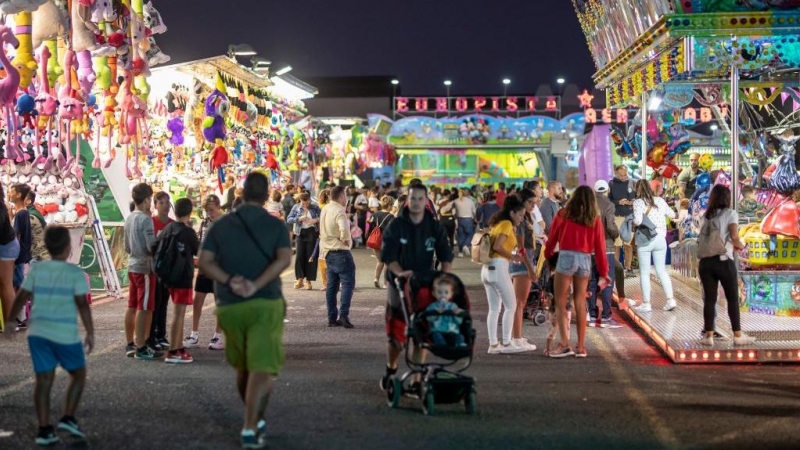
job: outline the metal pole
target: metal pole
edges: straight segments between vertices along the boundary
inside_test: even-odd
[[[731,97],[730,101],[731,105],[731,149],[732,157],[731,192],[733,209],[738,212],[739,172],[740,159],[739,148],[739,111],[738,107],[739,101],[739,68],[733,62],[731,65],[731,78],[730,82],[731,88]],[[734,53],[732,60],[735,60],[735,53],[739,48],[732,45],[732,53]],[[736,42],[736,37],[732,37],[732,42]]]
[[[640,149],[641,179],[646,181],[647,161],[647,141],[648,101],[648,95],[646,91],[642,92],[641,120],[642,121],[641,128],[641,144]]]

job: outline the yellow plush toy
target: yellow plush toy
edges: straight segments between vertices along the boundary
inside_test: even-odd
[[[31,12],[21,12],[14,15],[16,27],[15,34],[19,42],[16,54],[11,63],[19,72],[20,81],[19,85],[20,89],[26,89],[30,86],[33,75],[36,73],[38,66],[33,57],[33,51],[31,35],[31,31],[32,17]]]

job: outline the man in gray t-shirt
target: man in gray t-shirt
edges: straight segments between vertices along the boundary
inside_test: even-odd
[[[546,227],[544,232],[549,233],[551,225],[556,214],[560,210],[561,206],[560,205],[564,198],[564,191],[560,182],[556,181],[550,181],[547,186],[547,198],[544,199],[540,207],[540,211]]]

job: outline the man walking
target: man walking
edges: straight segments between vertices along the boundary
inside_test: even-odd
[[[126,219],[124,226],[125,250],[130,255],[128,271],[130,285],[129,292],[128,308],[125,315],[126,354],[140,360],[151,360],[161,357],[162,353],[146,345],[146,338],[151,327],[154,305],[155,276],[152,272],[152,248],[155,238],[154,233],[153,220],[150,215],[153,192],[151,187],[143,182],[133,186],[132,195],[135,209]]]
[[[475,203],[470,196],[468,189],[462,188],[459,191],[459,198],[453,202],[456,212],[457,221],[458,253],[459,257],[463,257],[465,253],[469,255],[475,225],[476,207]]]
[[[237,372],[237,388],[245,406],[244,425],[240,435],[242,448],[264,448],[266,435],[265,412],[272,389],[272,377],[279,373],[284,363],[283,335],[285,311],[285,301],[282,295],[280,273],[290,265],[292,255],[288,233],[283,222],[267,213],[263,206],[267,199],[269,190],[268,180],[262,173],[249,173],[244,183],[243,204],[230,214],[215,221],[203,243],[199,258],[199,266],[203,273],[213,280],[218,319],[226,340],[225,353],[227,361]]]
[[[615,267],[615,241],[619,235],[619,231],[615,223],[614,205],[607,197],[609,190],[608,183],[604,180],[598,180],[595,184],[596,199],[605,234],[606,248],[606,256],[609,268]],[[608,328],[619,328],[622,326],[612,318],[611,309],[611,301],[615,278],[611,277],[611,283],[600,290],[602,304],[601,327]],[[589,326],[595,326],[598,314],[597,307],[598,281],[600,277],[594,263],[589,289],[589,297],[587,301],[587,309],[589,316]],[[596,259],[601,255],[595,255]]]
[[[354,328],[349,318],[349,312],[355,281],[355,264],[350,250],[351,242],[350,229],[345,208],[347,201],[347,195],[343,186],[337,186],[331,189],[331,201],[322,209],[320,217],[320,247],[321,257],[325,259],[327,267],[327,279],[326,298],[329,327],[342,326],[346,328]],[[338,291],[341,283],[341,308],[337,310],[337,297]]]
[[[545,224],[545,232],[549,234],[551,225],[556,214],[560,210],[564,197],[564,191],[561,183],[557,181],[550,181],[547,186],[547,197],[542,202],[540,209],[541,214]]]
[[[627,167],[623,165],[618,165],[615,169],[615,176],[610,182],[608,198],[615,206],[615,224],[618,230],[625,218],[634,212],[632,207],[635,194],[633,187],[633,183],[628,177]],[[632,242],[624,242],[618,237],[615,244],[617,253],[622,248],[624,252],[624,266],[627,277],[632,275],[631,266],[633,255],[633,251]]]
[[[409,186],[409,196],[407,205],[400,210],[397,218],[390,223],[384,232],[381,259],[387,266],[387,287],[386,329],[389,340],[387,351],[387,362],[386,373],[381,379],[381,389],[387,389],[389,380],[397,371],[397,362],[406,342],[406,328],[405,319],[401,307],[399,293],[395,285],[395,277],[409,279],[413,276],[424,276],[433,272],[434,264],[434,255],[442,265],[442,271],[449,272],[451,268],[453,253],[445,230],[427,209],[427,189],[423,184]],[[422,353],[415,349],[415,361],[421,361]]]

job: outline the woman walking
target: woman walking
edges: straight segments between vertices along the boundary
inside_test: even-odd
[[[738,276],[734,256],[734,249],[739,250],[744,248],[738,233],[738,213],[731,209],[731,190],[723,185],[715,185],[710,192],[707,211],[701,220],[701,231],[698,239],[699,275],[703,288],[704,312],[704,327],[705,335],[700,344],[714,346],[714,327],[718,289],[718,285],[722,284],[726,299],[729,318],[734,335],[734,345],[738,346],[752,344],[756,339],[742,333],[739,306]]]
[[[521,201],[516,197],[509,197],[505,202],[503,207],[489,222],[492,247],[491,260],[482,266],[481,275],[481,280],[486,290],[489,307],[487,322],[489,341],[490,346],[488,350],[488,354],[511,353],[520,353],[529,349],[517,346],[511,338],[516,306],[516,299],[509,271],[510,262],[523,263],[523,257],[515,252],[517,241],[515,230],[523,220],[525,208]],[[502,320],[502,341],[498,340],[497,334],[501,305],[505,308]]]
[[[380,200],[379,209],[373,213],[369,221],[371,230],[372,229],[380,228],[382,234],[394,218],[394,215],[390,212],[393,205],[394,199],[388,195],[384,195]],[[374,284],[375,288],[385,288],[385,282],[382,276],[386,265],[381,260],[380,250],[373,250],[377,261],[374,276]]]
[[[604,232],[593,190],[587,186],[579,186],[564,208],[557,213],[551,226],[550,235],[545,247],[545,257],[549,259],[558,245],[559,254],[555,275],[555,298],[558,317],[558,325],[560,340],[558,347],[550,353],[550,357],[561,358],[573,355],[580,358],[586,358],[585,337],[587,324],[586,315],[586,294],[591,271],[591,256],[595,253],[598,273],[603,280],[601,284],[610,284],[608,263],[605,253],[606,249]],[[570,344],[567,304],[571,287],[576,311],[578,343],[577,349],[573,350]]]
[[[4,324],[9,324],[9,316],[15,297],[15,293],[13,285],[13,277],[15,261],[19,255],[20,249],[20,245],[13,227],[11,223],[10,214],[8,207],[2,199],[6,199],[2,185],[0,185],[0,298],[2,306],[2,316]]]
[[[637,255],[639,266],[640,283],[642,295],[642,303],[637,305],[634,300],[628,300],[629,304],[635,307],[638,312],[651,312],[651,282],[650,278],[651,262],[660,280],[667,301],[662,310],[671,311],[677,307],[673,293],[672,283],[665,265],[667,249],[666,234],[666,218],[676,219],[676,214],[663,199],[654,195],[648,180],[638,180],[635,185],[636,197],[633,203],[633,224],[639,228],[645,221],[645,216],[655,227],[655,237],[646,245],[637,245]]]
[[[317,258],[313,255],[319,234],[318,226],[320,214],[320,208],[310,202],[310,196],[307,191],[299,195],[300,202],[294,205],[287,219],[287,223],[293,225],[294,231],[297,238],[295,265],[296,282],[294,288],[299,289],[304,288],[310,291],[313,287],[311,282],[316,280],[317,268]]]
[[[535,253],[534,235],[532,214],[534,207],[535,194],[530,189],[522,189],[518,194],[514,194],[524,205],[524,217],[515,230],[518,246],[524,250],[522,263],[511,263],[509,271],[515,291],[516,307],[512,331],[512,342],[518,347],[523,348],[527,351],[536,351],[536,346],[528,342],[523,335],[524,310],[531,290],[531,283],[534,277],[533,260]]]

